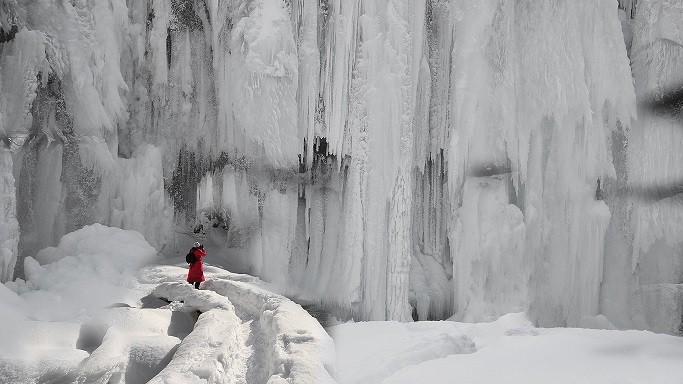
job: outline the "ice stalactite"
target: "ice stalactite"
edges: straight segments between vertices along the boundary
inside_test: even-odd
[[[314,128],[314,136],[324,137],[329,145],[331,153],[338,154],[344,153],[344,143],[348,147],[349,143],[345,143],[343,134],[346,130],[347,121],[352,121],[348,114],[354,109],[354,101],[351,97],[352,88],[354,80],[353,72],[359,47],[359,27],[362,1],[358,0],[347,1],[339,0],[328,0],[320,3],[319,11],[322,20],[318,37],[321,58],[320,63],[320,101],[318,107],[319,123],[306,129]]]
[[[422,319],[439,319],[449,317],[453,312],[453,262],[450,252],[450,241],[448,237],[451,209],[449,196],[447,155],[451,120],[450,106],[454,89],[451,77],[451,69],[456,20],[452,16],[449,1],[428,1],[425,10],[425,45],[419,73],[414,129],[414,192],[412,220],[413,252],[411,271],[411,304],[416,310],[413,316]]]
[[[321,244],[320,265],[323,269],[336,265],[326,260],[341,250],[350,251],[351,262],[342,264],[346,268],[338,271],[355,282],[359,278],[352,275],[360,271],[359,302],[350,303],[348,298],[337,302],[340,306],[358,305],[354,310],[364,319],[410,319],[410,309],[408,305],[412,239],[411,235],[413,134],[418,78],[422,58],[424,21],[408,15],[425,15],[424,3],[420,2],[408,5],[387,1],[371,3],[354,2],[349,5],[334,1],[326,4],[325,24],[327,36],[325,40],[322,79],[321,126],[311,127],[325,137],[325,155],[330,152],[338,159],[349,159],[337,163],[346,175],[340,188],[308,189],[307,204],[311,204],[309,220],[311,244]],[[344,219],[327,216],[343,210]],[[355,232],[351,227],[354,221],[364,230]],[[333,192],[342,190],[342,197]],[[335,207],[342,200],[341,210]]]
[[[97,211],[96,222],[105,222],[112,226],[134,230],[144,234],[147,241],[160,250],[170,240],[173,212],[164,185],[161,151],[156,147],[148,144],[139,146],[130,159],[118,158],[116,164],[107,172],[103,176],[97,203]]]
[[[321,13],[318,2],[303,0],[292,1],[292,17],[294,37],[297,43],[298,61],[298,90],[297,103],[298,107],[297,124],[297,138],[304,138],[307,145],[306,152],[301,154],[306,159],[313,159],[313,145],[316,136],[325,136],[316,130],[316,122],[318,110],[320,78],[320,56],[318,37],[320,30],[324,30],[318,20]]]

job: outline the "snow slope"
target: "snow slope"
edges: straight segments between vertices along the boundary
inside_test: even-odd
[[[330,329],[337,347],[338,366],[340,383],[461,383],[568,383],[577,384],[592,383],[675,384],[683,382],[683,367],[680,363],[683,352],[683,340],[678,337],[642,331],[625,331],[567,328],[535,328],[523,314],[508,314],[491,323],[423,322],[408,324],[388,322],[347,323]]]

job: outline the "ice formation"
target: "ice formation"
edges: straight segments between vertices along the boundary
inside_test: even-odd
[[[0,187],[0,281],[10,281],[13,275],[16,261],[17,249],[19,237],[19,229],[18,222],[16,218],[16,199],[15,182],[12,171],[12,157],[8,150],[4,149],[0,149]]]
[[[486,320],[511,311],[528,311],[540,325],[592,325],[604,316],[615,325],[679,333],[683,311],[680,205],[675,196],[648,202],[631,198],[639,187],[678,179],[680,123],[637,109],[637,103],[683,81],[680,2],[657,0],[504,1],[426,0],[286,0],[56,1],[26,2],[2,0],[0,6],[0,130],[5,148],[0,149],[0,279],[25,276],[23,260],[73,230],[94,222],[138,230],[156,247],[172,253],[176,233],[194,231],[216,253],[230,255],[228,267],[259,276],[337,312],[360,319],[441,319]]]

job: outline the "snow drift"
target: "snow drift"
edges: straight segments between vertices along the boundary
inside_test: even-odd
[[[142,235],[136,232],[95,224],[65,235],[57,246],[47,248],[39,252],[35,258],[29,257],[25,259],[26,281],[18,280],[7,284],[22,300],[27,309],[26,315],[37,320],[57,320],[76,319],[102,308],[109,303],[125,303],[134,304],[138,297],[131,296],[131,289],[135,283],[137,274],[141,267],[153,261],[157,254],[156,250],[148,244]]]
[[[0,333],[3,342],[0,351],[0,370],[3,378],[20,382],[69,376],[85,359],[94,360],[78,345],[82,335],[81,322],[86,322],[107,311],[106,307],[115,303],[128,303],[135,306],[140,297],[136,275],[141,267],[155,260],[157,253],[139,233],[95,224],[65,235],[56,247],[45,248],[34,257],[25,258],[26,280],[18,279],[0,286],[0,309],[4,318]],[[113,352],[101,359],[106,360],[117,354]]]
[[[560,328],[535,328],[524,314],[507,314],[491,322],[473,324],[448,321],[402,324],[381,322],[351,323],[340,325],[330,329],[336,342],[340,383],[346,384],[371,382],[384,384],[413,383],[445,383],[462,382],[484,384],[504,382],[509,383],[541,384],[550,382],[563,383],[614,383],[625,382],[643,384],[653,382],[664,384],[676,384],[683,378],[683,367],[677,362],[683,351],[683,340],[679,337],[657,334],[645,331],[627,331]],[[378,364],[367,364],[368,359],[373,359]]]

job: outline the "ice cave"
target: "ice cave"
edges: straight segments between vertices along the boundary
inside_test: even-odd
[[[0,383],[501,383],[683,383],[683,27],[683,0],[0,0]],[[185,282],[185,254],[195,240],[207,249],[206,279],[198,291]]]

